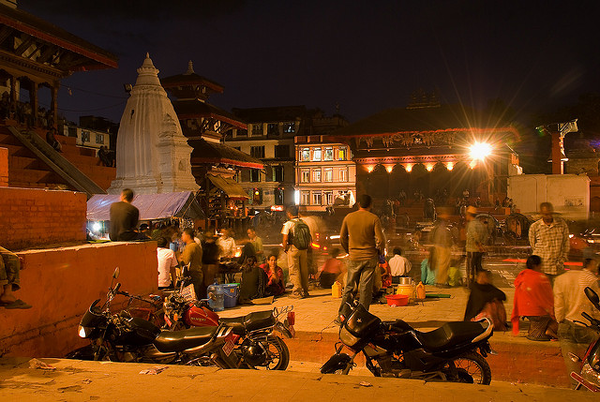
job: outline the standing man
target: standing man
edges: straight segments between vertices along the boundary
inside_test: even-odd
[[[360,295],[360,302],[368,311],[372,298],[374,274],[378,263],[378,257],[384,253],[385,239],[380,220],[376,215],[370,212],[372,201],[370,195],[364,194],[359,197],[359,210],[349,214],[344,218],[340,233],[340,242],[344,250],[349,254],[347,280],[339,310],[338,323],[340,315],[346,317],[348,310],[347,302],[351,300],[354,289],[358,284]]]
[[[139,239],[139,235],[136,231],[139,219],[139,210],[131,204],[135,193],[130,189],[126,188],[122,190],[119,202],[113,203],[110,208],[110,229],[109,236],[112,241],[130,241]]]
[[[204,297],[206,293],[206,288],[203,288],[202,254],[202,248],[194,240],[194,230],[190,228],[186,228],[182,231],[181,240],[186,244],[180,258],[180,262],[184,265],[188,265],[188,274],[191,278],[191,281],[194,286],[196,297],[199,299]]]
[[[176,268],[178,264],[175,252],[168,248],[169,243],[166,238],[160,237],[157,241],[158,278],[158,290],[171,289],[174,287],[176,276]]]
[[[308,226],[310,233],[312,239],[317,239],[318,226],[316,221],[314,217],[310,216],[306,210],[306,207],[301,207],[298,212],[301,220]],[[310,245],[307,250],[307,263],[309,275],[314,275],[317,273],[317,269],[316,262],[314,256],[314,251],[312,247],[312,240]]]
[[[583,269],[571,269],[565,273],[558,276],[555,281],[554,288],[554,307],[556,319],[559,323],[558,328],[558,336],[568,375],[573,371],[579,372],[579,363],[573,362],[569,356],[570,351],[580,356],[585,351],[589,344],[597,339],[598,334],[593,330],[575,322],[582,320],[582,311],[597,319],[600,319],[600,313],[587,298],[584,292],[585,287],[591,287],[596,293],[600,293],[598,282],[598,262],[590,258],[584,260]],[[577,385],[574,380],[570,379],[573,386]]]
[[[298,206],[294,205],[287,206],[286,213],[288,220],[284,224],[281,232],[283,236],[283,247],[287,255],[290,278],[293,286],[291,298],[305,298],[309,297],[308,288],[308,278],[309,274],[308,269],[307,250],[310,245],[310,230],[306,224],[298,217]],[[302,240],[302,246],[300,246],[298,240]],[[308,244],[306,244],[306,237],[308,237]]]
[[[563,219],[553,216],[554,212],[553,204],[544,201],[540,206],[541,219],[533,223],[529,230],[529,240],[533,255],[537,255],[541,257],[542,265],[541,270],[548,276],[553,284],[556,277],[564,272],[564,263],[568,258],[568,254],[570,246],[569,241],[569,231],[567,225]]]
[[[469,206],[466,210],[467,229],[466,236],[466,255],[467,253],[466,264],[467,287],[470,287],[475,281],[478,272],[483,270],[482,265],[482,258],[485,251],[484,245],[487,237],[488,230],[480,220],[476,218],[477,210],[474,206]]]
[[[254,249],[254,252],[258,263],[261,264],[264,262],[264,251],[262,239],[258,237],[254,228],[249,228],[247,231],[248,238]]]

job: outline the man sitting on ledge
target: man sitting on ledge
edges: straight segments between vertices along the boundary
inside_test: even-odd
[[[0,246],[0,307],[3,307],[7,309],[30,309],[32,306],[15,297],[12,292],[20,289],[20,281],[19,277],[20,269],[20,261],[18,256],[14,253]]]
[[[110,208],[110,239],[113,241],[128,241],[143,240],[147,237],[135,231],[137,230],[139,218],[139,209],[130,203],[133,201],[134,194],[131,189],[126,188],[121,191],[120,201],[112,204]]]

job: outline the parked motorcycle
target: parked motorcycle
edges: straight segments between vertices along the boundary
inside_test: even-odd
[[[366,360],[366,366],[374,376],[406,378],[483,384],[488,385],[491,380],[491,370],[485,358],[492,351],[488,341],[493,333],[493,323],[488,319],[472,322],[450,322],[431,332],[424,333],[416,330],[404,321],[384,322],[366,310],[362,305],[355,304],[349,307],[350,312],[349,317],[343,320],[339,333],[340,342],[336,343],[336,352],[321,368],[321,374],[334,373],[347,375],[355,365],[354,360],[357,355],[362,352]],[[350,349],[351,354],[341,353],[344,346]]]
[[[201,327],[178,331],[164,331],[150,322],[138,317],[133,317],[126,309],[112,314],[110,307],[115,296],[127,293],[120,291],[120,282],[113,287],[111,283],[104,305],[98,306],[100,300],[95,300],[82,318],[78,329],[80,337],[91,340],[91,357],[95,360],[105,360],[127,362],[149,362],[165,364],[216,365],[222,368],[246,368],[278,370],[285,370],[289,363],[289,351],[283,340],[273,333],[276,328],[285,335],[291,337],[291,326],[287,319],[282,323],[278,317],[288,314],[289,309],[255,312],[245,316],[221,321],[217,326]],[[82,354],[73,353],[70,358],[82,358]],[[117,267],[113,276],[113,282],[118,276],[119,272]]]
[[[585,354],[583,359],[571,352],[569,354],[572,360],[581,363],[580,373],[571,372],[570,376],[578,383],[575,389],[579,390],[583,387],[592,392],[600,392],[600,338],[590,344]],[[597,293],[589,287],[586,287],[584,291],[587,297],[598,310],[600,310],[600,299]],[[582,316],[588,320],[591,324],[580,323],[600,333],[600,320],[595,319],[583,311]]]

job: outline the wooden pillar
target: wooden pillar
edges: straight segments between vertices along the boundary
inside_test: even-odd
[[[56,128],[57,128],[58,118],[58,102],[57,98],[58,94],[58,90],[60,86],[60,81],[56,80],[51,88],[51,106],[50,104],[52,122],[48,122],[51,127]]]
[[[17,86],[18,82],[16,78],[17,77],[11,76],[10,78],[11,92],[10,97],[11,95],[11,100],[15,106],[16,108],[16,103],[18,99],[18,91]]]
[[[38,94],[39,86],[37,82],[32,82],[30,89],[30,103],[32,110],[32,116],[31,120],[34,127],[37,126],[38,120],[38,113],[39,101]]]

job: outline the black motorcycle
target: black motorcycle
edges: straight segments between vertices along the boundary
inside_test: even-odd
[[[493,324],[487,319],[475,322],[450,322],[431,332],[424,333],[416,330],[404,321],[384,322],[369,312],[361,305],[350,306],[350,316],[342,322],[339,333],[340,342],[336,343],[336,352],[321,368],[322,374],[335,373],[346,375],[355,366],[354,359],[361,351],[366,359],[366,366],[374,376],[420,379],[427,381],[443,381],[473,383],[488,385],[491,380],[491,370],[485,358],[491,350],[488,340],[493,335]],[[351,354],[341,353],[344,346],[350,349]]]
[[[109,288],[106,301],[102,307],[98,306],[100,300],[94,301],[79,323],[79,337],[91,340],[91,346],[71,353],[68,357],[72,358],[129,362],[146,362],[166,364],[216,365],[222,368],[261,368],[273,370],[285,370],[289,363],[290,357],[288,348],[281,338],[273,333],[276,328],[288,337],[292,337],[287,320],[281,323],[278,316],[287,315],[287,309],[251,313],[244,317],[225,320],[217,326],[201,327],[178,331],[164,331],[152,323],[141,318],[132,316],[126,309],[112,314],[110,307],[115,295],[129,295],[119,290],[121,285],[117,283]],[[119,277],[117,267],[113,279]]]
[[[583,359],[569,351],[569,356],[573,361],[581,363],[581,368],[579,373],[573,372],[569,374],[573,379],[577,381],[577,386],[574,388],[578,390],[583,387],[592,392],[600,392],[600,338],[590,344],[585,354]],[[587,297],[598,310],[600,310],[600,299],[597,293],[588,286],[584,290]],[[581,315],[588,320],[591,324],[580,323],[600,333],[600,320],[595,319],[585,312]]]

